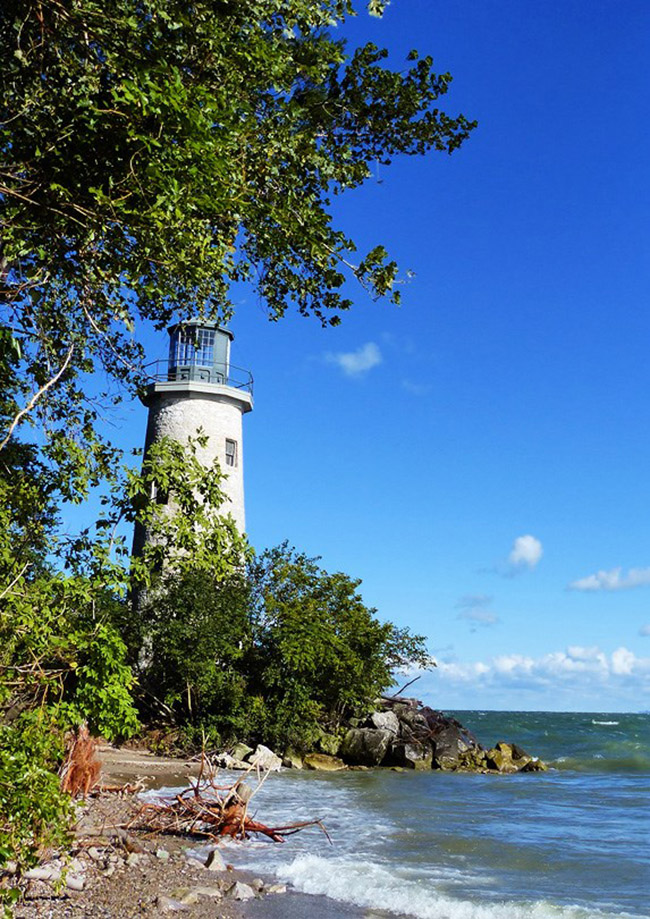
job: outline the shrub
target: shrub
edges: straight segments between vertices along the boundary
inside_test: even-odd
[[[141,676],[143,687],[156,697],[189,737],[197,738],[205,731],[214,744],[238,738],[264,742],[283,748],[312,746],[325,724],[334,730],[344,716],[368,706],[375,697],[393,683],[393,669],[409,664],[429,664],[422,637],[378,620],[376,610],[366,607],[358,591],[361,582],[341,573],[329,574],[314,560],[284,544],[250,560],[246,578],[240,575],[221,582],[204,569],[169,576],[145,609],[147,659]]]

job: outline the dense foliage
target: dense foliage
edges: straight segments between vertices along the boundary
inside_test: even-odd
[[[331,223],[331,196],[363,184],[375,163],[388,164],[395,155],[457,150],[474,125],[462,116],[449,117],[436,106],[452,80],[414,52],[402,70],[385,67],[386,53],[370,44],[349,53],[335,28],[354,12],[350,0],[5,0],[0,5],[0,684],[0,862],[12,853],[23,863],[65,826],[66,803],[55,789],[62,731],[83,719],[109,738],[137,729],[129,653],[141,641],[141,693],[160,680],[157,705],[178,719],[231,735],[247,724],[282,743],[297,731],[292,713],[331,718],[386,682],[391,665],[419,651],[409,637],[377,622],[358,597],[356,581],[323,572],[314,562],[281,549],[250,563],[254,589],[240,579],[247,551],[231,520],[217,513],[222,500],[219,469],[201,470],[193,445],[162,444],[138,473],[124,468],[120,452],[102,433],[102,419],[120,398],[136,396],[147,377],[138,335],[144,322],[162,326],[197,313],[222,320],[233,312],[228,290],[235,282],[252,282],[276,320],[290,305],[328,325],[352,304],[342,291],[347,273],[376,295],[398,299],[397,267],[380,245],[356,258],[354,242]],[[66,502],[81,502],[97,487],[104,491],[105,513],[74,539],[58,523]],[[121,527],[138,522],[153,538],[144,554],[131,568]],[[131,614],[130,601],[157,596],[161,607],[146,636]],[[180,661],[180,645],[214,618],[222,630],[192,644],[194,659]],[[172,491],[178,512],[173,518],[149,500],[153,484]],[[179,663],[176,682],[165,683],[172,661]],[[381,14],[383,0],[369,0],[370,12]],[[163,622],[162,609],[182,612]]]
[[[233,282],[250,281],[275,319],[291,304],[328,324],[352,303],[341,291],[347,274],[358,278],[374,294],[398,297],[397,268],[380,245],[356,260],[354,242],[331,224],[331,196],[363,184],[377,162],[387,165],[395,155],[456,150],[474,126],[461,115],[451,118],[437,107],[452,78],[433,71],[432,59],[413,54],[403,70],[385,67],[386,52],[369,43],[349,54],[336,29],[352,11],[352,0],[72,0],[5,0],[0,6],[0,289],[0,363],[15,360],[6,391],[8,420],[36,399],[24,421],[42,408],[49,429],[48,453],[65,473],[67,490],[73,494],[85,475],[95,479],[112,470],[112,450],[101,442],[95,422],[100,404],[89,399],[85,375],[99,368],[135,388],[142,380],[142,355],[137,333],[144,319],[159,327],[199,312],[222,319],[232,313],[228,290]],[[101,409],[117,394],[114,388],[101,403]]]
[[[162,560],[172,560],[179,577],[191,561],[193,572],[209,565],[213,579],[224,577],[243,564],[245,543],[224,511],[219,468],[205,469],[195,455],[201,437],[185,446],[162,440],[147,458],[140,473],[127,469],[115,477],[112,494],[107,494],[105,513],[92,527],[71,539],[59,534],[50,473],[34,457],[34,449],[12,440],[0,455],[0,775],[0,864],[11,857],[25,867],[44,846],[63,839],[70,810],[68,799],[60,793],[57,770],[61,762],[64,731],[85,721],[93,732],[114,741],[133,735],[140,727],[134,699],[135,681],[127,656],[127,644],[133,642],[136,619],[131,602],[135,594],[153,589]],[[115,534],[122,520],[145,527],[152,541],[132,565],[125,540]],[[152,481],[165,482],[182,512],[172,515],[149,499]]]
[[[364,709],[393,682],[394,669],[410,664],[426,666],[429,662],[422,637],[375,618],[376,611],[365,606],[358,592],[360,582],[340,573],[329,574],[311,559],[284,544],[250,559],[247,571],[219,584],[208,571],[188,571],[168,577],[164,591],[153,597],[141,620],[151,643],[140,678],[144,688],[149,687],[162,711],[184,729],[185,737],[209,737],[212,744],[244,737],[250,741],[261,741],[281,749],[312,746],[324,725],[335,731],[343,717]]]

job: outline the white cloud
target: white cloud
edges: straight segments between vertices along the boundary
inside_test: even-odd
[[[438,660],[438,673],[441,680],[458,683],[477,682],[476,688],[487,685],[517,685],[524,688],[560,687],[587,681],[603,684],[613,680],[640,679],[650,684],[650,658],[637,657],[633,652],[624,647],[620,647],[608,655],[597,647],[572,646],[563,651],[552,652],[537,658],[519,654],[497,656],[486,662],[460,662]]]
[[[613,652],[612,657],[612,672],[617,675],[629,675],[633,674],[637,665],[637,659],[634,653],[623,647],[622,647]]]
[[[337,365],[345,375],[353,377],[362,375],[383,362],[381,352],[377,344],[373,342],[368,342],[352,352],[327,352],[324,357],[327,362]]]
[[[539,562],[543,554],[543,550],[542,543],[538,539],[531,535],[523,535],[515,539],[510,553],[508,557],[508,563],[512,572],[519,571],[525,569],[533,570]]]
[[[459,661],[452,651],[437,656],[436,672],[413,672],[412,677],[419,674],[418,697],[439,709],[473,709],[607,712],[644,710],[650,705],[650,656],[642,657],[622,646],[608,653],[595,646],[572,646],[565,649],[538,656],[512,653],[474,661]]]
[[[650,567],[629,569],[627,575],[623,575],[621,566],[607,571],[601,570],[596,573],[572,582],[568,586],[568,590],[587,591],[611,591],[629,589],[636,587],[650,585]]]
[[[642,626],[639,630],[639,634],[644,637],[650,637],[650,624],[647,624]]]

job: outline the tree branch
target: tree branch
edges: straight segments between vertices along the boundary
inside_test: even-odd
[[[71,344],[62,365],[55,375],[42,386],[34,395],[28,404],[16,415],[11,424],[6,436],[0,445],[0,451],[6,446],[20,420],[33,409],[37,402],[51,387],[55,385],[62,376],[70,363],[75,345]]]

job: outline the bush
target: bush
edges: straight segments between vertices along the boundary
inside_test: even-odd
[[[314,560],[284,544],[249,561],[246,579],[240,575],[221,583],[203,569],[168,577],[159,593],[151,597],[145,613],[147,658],[141,677],[142,685],[186,731],[186,736],[197,738],[205,731],[213,743],[227,743],[236,738],[268,743],[273,746],[307,748],[314,744],[324,725],[334,730],[345,716],[368,707],[374,698],[393,683],[393,670],[408,664],[428,665],[423,638],[376,619],[376,610],[366,607],[358,591],[361,582],[341,573],[329,574]]]
[[[57,722],[43,711],[23,714],[11,725],[0,726],[0,867],[13,859],[20,871],[35,863],[44,848],[67,843],[69,836],[69,825],[74,809],[69,796],[61,792],[57,772],[63,752],[63,735]],[[0,903],[11,903],[19,895],[16,889],[4,889],[0,887]]]

